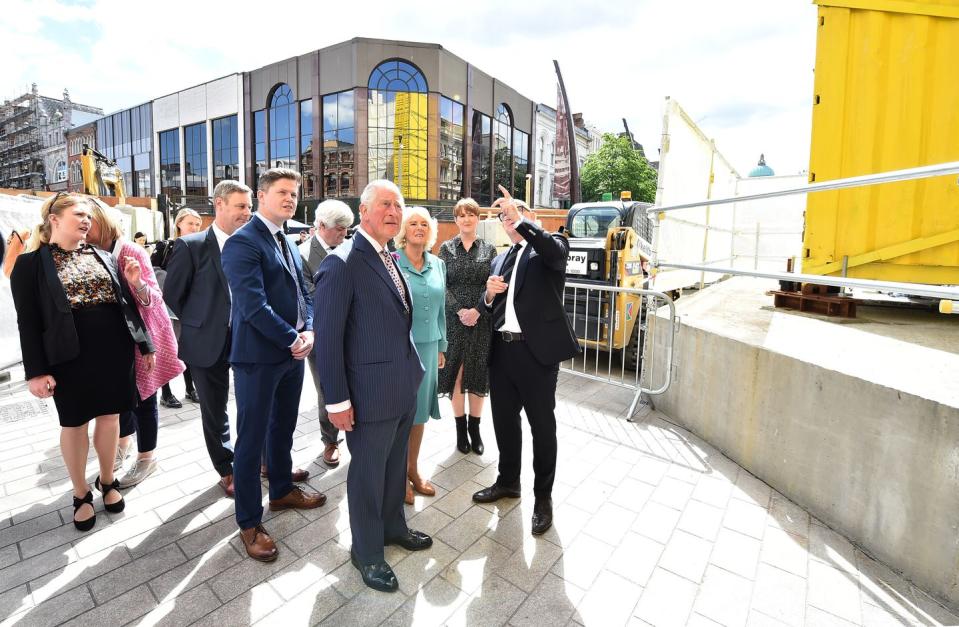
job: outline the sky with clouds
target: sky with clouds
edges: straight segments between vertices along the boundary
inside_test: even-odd
[[[241,0],[225,3],[172,0],[145,3],[137,0],[4,0],[5,19],[0,24],[0,58],[5,59],[0,85],[0,98],[15,98],[36,81],[43,95],[58,96],[66,86],[75,102],[100,106],[108,113],[234,72],[248,70],[358,36],[437,43],[537,101],[555,106],[556,81],[551,60],[560,62],[572,109],[604,131],[620,132],[624,116],[650,158],[655,158],[660,141],[664,98],[675,98],[741,173],[749,172],[762,152],[778,174],[798,173],[808,167],[817,8],[807,0],[609,0],[594,2],[492,0],[476,2],[300,2],[270,3]]]

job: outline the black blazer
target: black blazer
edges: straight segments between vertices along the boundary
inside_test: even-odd
[[[188,364],[203,368],[209,368],[220,359],[230,330],[231,299],[227,280],[223,272],[220,250],[212,226],[203,232],[187,235],[174,240],[172,252],[167,262],[167,273],[163,288],[164,300],[169,308],[180,320],[181,329],[178,347],[178,357]]]
[[[41,245],[39,249],[19,256],[11,275],[11,288],[16,310],[26,379],[51,373],[50,366],[70,361],[79,356],[79,340],[73,318],[71,306],[61,283],[48,245]],[[156,352],[125,279],[120,281],[115,261],[110,254],[94,248],[98,259],[108,271],[130,335],[143,354]]]
[[[525,221],[515,229],[529,243],[523,249],[514,269],[512,284],[509,289],[515,289],[514,306],[523,335],[535,359],[543,365],[555,365],[580,353],[581,349],[564,310],[563,297],[568,249],[568,241],[564,236],[547,232],[532,222]],[[492,261],[491,274],[498,275],[507,253],[502,253]],[[500,300],[506,299],[509,290],[496,296],[488,310],[492,311]],[[480,298],[480,305],[485,307],[485,290]]]

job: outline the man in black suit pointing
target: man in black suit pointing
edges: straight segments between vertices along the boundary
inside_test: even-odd
[[[536,215],[500,186],[503,197],[492,203],[502,211],[498,217],[514,246],[494,260],[481,305],[493,314],[490,365],[491,406],[495,435],[500,454],[497,480],[493,485],[475,493],[472,500],[482,503],[492,502],[505,497],[519,497],[522,447],[521,410],[525,409],[533,437],[534,505],[532,533],[540,536],[552,526],[551,490],[554,482],[557,451],[555,409],[555,395],[559,364],[579,353],[581,349],[564,312],[563,301],[568,244],[565,236],[547,233],[535,223]]]

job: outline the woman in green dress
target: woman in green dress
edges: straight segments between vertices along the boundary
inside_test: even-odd
[[[438,371],[445,367],[445,353],[447,346],[445,303],[446,279],[445,263],[429,251],[435,243],[438,230],[436,221],[423,207],[410,207],[405,210],[400,231],[395,239],[398,251],[397,262],[409,286],[413,312],[412,335],[425,372],[417,394],[416,414],[409,438],[408,461],[408,479],[405,502],[412,505],[414,491],[427,496],[435,495],[434,487],[419,475],[417,462],[426,422],[431,418],[441,418],[438,400]]]

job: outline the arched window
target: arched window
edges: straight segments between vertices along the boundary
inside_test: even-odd
[[[512,158],[513,116],[508,106],[502,103],[497,106],[493,123],[493,149],[494,197],[499,195],[496,186],[501,184],[511,192],[516,192],[513,185]]]
[[[285,84],[280,84],[275,87],[270,99],[269,110],[269,119],[270,167],[294,168],[296,163],[296,107],[291,88]]]
[[[368,172],[370,180],[385,178],[396,182],[406,199],[425,199],[427,195],[427,113],[428,109],[427,84],[422,72],[410,63],[400,60],[390,60],[382,63],[373,70],[368,81],[368,135],[369,157]]]
[[[55,182],[62,182],[67,180],[67,164],[63,161],[58,161],[55,167]]]
[[[538,162],[541,164],[545,162],[545,136],[541,135],[539,139],[539,155]]]

